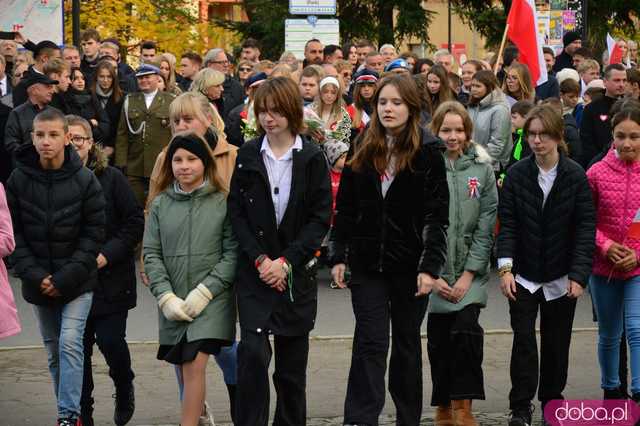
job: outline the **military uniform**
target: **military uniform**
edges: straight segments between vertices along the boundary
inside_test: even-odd
[[[169,105],[175,97],[172,93],[158,91],[149,107],[146,107],[144,95],[141,91],[127,95],[121,114],[118,129],[115,148],[115,164],[119,167],[123,167],[138,201],[145,206],[149,185],[149,178],[158,155],[171,139],[171,134],[169,114]]]

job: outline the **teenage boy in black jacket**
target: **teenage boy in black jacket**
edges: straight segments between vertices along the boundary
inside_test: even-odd
[[[56,389],[58,426],[80,426],[80,406],[83,372],[83,337],[87,316],[91,308],[94,287],[97,280],[96,258],[104,238],[105,214],[105,203],[101,187],[96,177],[82,163],[71,145],[66,118],[58,110],[46,109],[34,118],[33,144],[21,146],[16,153],[17,167],[8,181],[7,196],[13,222],[16,248],[12,256],[15,271],[22,281],[22,293],[26,301],[33,304],[48,357],[49,368]]]

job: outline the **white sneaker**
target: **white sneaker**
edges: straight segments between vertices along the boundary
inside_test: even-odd
[[[209,406],[207,402],[205,400],[204,405],[204,414],[200,416],[198,423],[198,426],[215,426],[215,423],[213,415]]]

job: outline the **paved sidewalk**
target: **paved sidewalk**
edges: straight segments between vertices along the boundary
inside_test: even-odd
[[[46,356],[43,349],[0,350],[0,426],[31,425],[42,426],[55,424],[55,407],[51,382],[46,365]],[[352,344],[351,339],[315,339],[311,344],[308,374],[308,426],[340,425]],[[136,344],[131,346],[134,363],[137,409],[130,425],[177,425],[179,421],[179,407],[174,371],[168,364],[155,360],[157,344]],[[495,333],[486,335],[484,349],[484,370],[487,401],[477,401],[474,406],[480,425],[506,425],[507,400],[509,389],[509,357],[512,340],[512,334]],[[571,350],[569,381],[565,394],[568,399],[600,398],[598,365],[596,355],[596,333],[592,331],[574,332]],[[103,358],[96,349],[94,374],[96,385],[96,425],[110,425],[113,413],[112,386]],[[208,398],[218,425],[229,424],[227,392],[218,366],[212,360],[208,370]],[[430,406],[431,385],[429,367],[426,352],[426,340],[423,340],[424,378],[425,382],[423,424],[432,424],[433,411]],[[380,425],[393,425],[394,408],[389,395],[381,420]],[[539,416],[539,407],[535,414]]]

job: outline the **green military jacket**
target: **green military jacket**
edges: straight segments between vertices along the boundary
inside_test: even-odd
[[[176,192],[172,184],[152,201],[146,225],[143,242],[143,254],[145,271],[150,281],[150,290],[157,299],[169,291],[184,300],[191,290],[201,283],[207,287],[214,297],[200,315],[190,322],[168,320],[159,311],[159,342],[164,345],[175,345],[186,335],[187,342],[211,338],[233,341],[235,337],[236,307],[233,285],[235,276],[238,244],[235,239],[227,213],[226,195],[208,184],[188,194]]]
[[[497,213],[498,197],[491,157],[482,146],[472,143],[462,155],[453,163],[445,156],[448,183],[450,195],[449,206],[449,226],[447,235],[448,247],[446,264],[441,277],[452,287],[465,271],[475,272],[474,278],[468,291],[462,300],[454,304],[434,293],[429,301],[429,312],[438,313],[447,313],[456,312],[471,304],[486,306],[487,298],[486,286],[489,276],[489,265]]]
[[[160,152],[171,141],[171,132],[169,114],[169,106],[175,97],[172,93],[158,91],[148,110],[146,106],[143,92],[138,92],[127,95],[121,114],[119,122],[115,147],[115,165],[119,167],[126,167],[127,176],[146,177],[150,176],[157,157]]]

